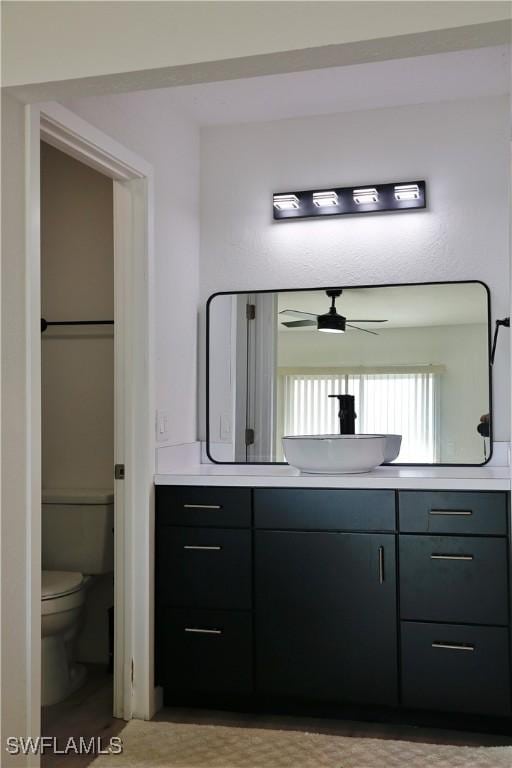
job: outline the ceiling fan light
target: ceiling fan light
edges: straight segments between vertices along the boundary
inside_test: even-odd
[[[334,191],[322,191],[320,192],[314,192],[312,196],[314,205],[319,208],[337,206],[339,201],[338,194]]]
[[[353,199],[355,203],[359,205],[364,204],[370,204],[377,203],[379,199],[379,195],[376,188],[361,188],[353,190]]]
[[[321,332],[334,333],[345,333],[346,323],[345,318],[337,314],[328,313],[323,315],[319,315],[317,319],[317,330]]]

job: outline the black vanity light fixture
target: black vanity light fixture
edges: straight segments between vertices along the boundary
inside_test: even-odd
[[[296,219],[325,216],[397,211],[421,209],[426,207],[426,183],[423,179],[418,181],[400,182],[314,190],[279,193],[273,194],[273,215],[275,220]]]

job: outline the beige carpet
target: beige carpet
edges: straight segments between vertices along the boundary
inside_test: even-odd
[[[99,756],[93,763],[94,768],[410,768],[512,768],[512,747],[465,747],[427,744],[399,741],[345,737],[289,731],[284,731],[140,721],[132,720],[120,734],[124,747],[124,754]]]

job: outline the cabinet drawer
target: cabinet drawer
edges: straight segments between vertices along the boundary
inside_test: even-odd
[[[451,491],[445,492],[405,491],[399,493],[399,524],[400,532],[500,535],[507,535],[507,494],[500,492],[465,492]]]
[[[510,709],[509,634],[506,628],[438,625],[423,623],[401,623],[402,649],[402,702],[406,707],[474,713],[490,715],[509,715]]]
[[[373,490],[273,489],[255,489],[254,494],[255,524],[256,528],[274,529],[331,530],[360,530],[391,531],[395,530],[395,495],[393,491]]]
[[[231,694],[249,694],[253,688],[252,659],[252,618],[250,613],[214,611],[184,610],[171,610],[162,617],[160,629],[159,656],[166,697],[172,699],[174,692],[181,694],[208,693],[216,695]]]
[[[166,527],[159,530],[157,540],[157,592],[160,603],[179,607],[233,609],[250,609],[252,600],[251,555],[251,531],[202,528]]]
[[[170,525],[216,527],[247,528],[251,526],[251,488],[215,487],[175,486],[157,486],[156,491],[156,520],[158,526]]]
[[[503,539],[445,536],[429,536],[401,535],[399,539],[400,573],[400,608],[401,618],[409,620],[459,622],[478,624],[508,624],[507,555],[507,541]]]

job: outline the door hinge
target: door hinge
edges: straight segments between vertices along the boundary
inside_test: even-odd
[[[131,663],[131,682],[133,685],[134,679],[134,662],[132,658]]]
[[[247,320],[254,320],[256,316],[256,305],[254,304],[247,304],[246,307],[246,314]]]
[[[245,431],[245,442],[246,446],[253,445],[255,441],[255,433],[254,429],[248,428]]]
[[[118,480],[124,480],[125,478],[125,465],[123,464],[116,464],[114,468],[114,478]]]

